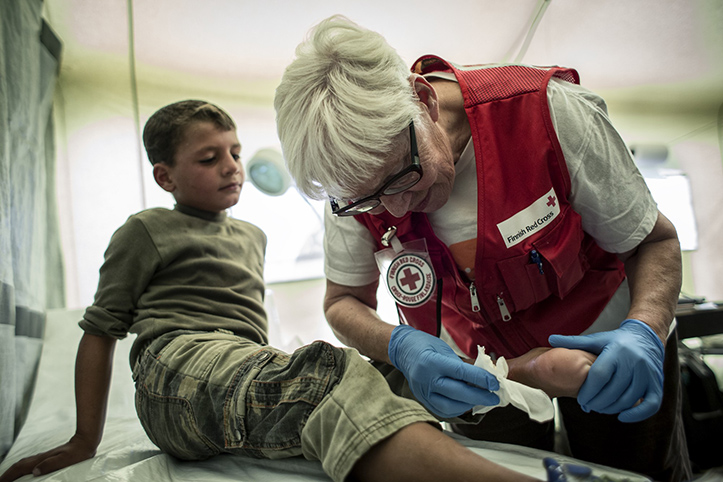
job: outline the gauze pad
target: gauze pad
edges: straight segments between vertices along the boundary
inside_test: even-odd
[[[544,422],[552,419],[554,415],[554,407],[552,401],[544,391],[530,387],[518,382],[507,379],[509,369],[504,357],[497,358],[496,365],[485,352],[484,347],[478,346],[478,355],[475,365],[484,369],[495,376],[499,382],[499,390],[495,392],[501,401],[498,405],[492,406],[478,405],[473,408],[472,414],[486,413],[496,407],[503,407],[511,404],[521,410],[527,412],[530,418],[538,422]]]

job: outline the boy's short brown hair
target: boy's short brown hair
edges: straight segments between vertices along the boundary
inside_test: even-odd
[[[172,166],[177,149],[185,133],[186,128],[193,123],[206,121],[213,123],[222,130],[236,130],[236,124],[226,112],[214,104],[199,100],[185,100],[170,104],[156,111],[146,122],[143,132],[143,142],[151,164],[164,163]]]

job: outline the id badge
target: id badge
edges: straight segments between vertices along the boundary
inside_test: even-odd
[[[436,279],[425,239],[419,239],[402,244],[394,234],[395,230],[390,229],[382,239],[382,244],[392,247],[375,252],[375,257],[377,265],[387,288],[391,295],[398,304],[409,307],[417,307],[427,303],[435,292]]]

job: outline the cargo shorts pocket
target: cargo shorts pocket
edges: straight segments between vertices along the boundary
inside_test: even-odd
[[[272,458],[301,454],[301,432],[311,413],[342,378],[345,364],[343,351],[324,342],[318,341],[294,351],[291,355],[272,349],[263,349],[250,358],[255,360],[237,375],[237,381],[230,389],[225,403],[224,414],[227,449],[240,448],[250,456]]]
[[[145,431],[153,443],[166,453],[183,460],[203,460],[219,454],[220,450],[202,433],[199,427],[199,422],[189,401],[181,397],[164,396],[152,393],[144,386],[138,386],[136,390],[136,408],[140,419]]]
[[[134,377],[136,384],[136,409],[143,428],[153,443],[166,453],[185,460],[201,460],[224,452],[223,403],[231,378],[226,372],[233,373],[233,360],[243,365],[244,355],[258,350],[258,346],[232,335],[218,332],[196,332],[181,330],[160,336],[147,347],[134,369]]]
[[[219,454],[221,449],[204,431],[206,411],[198,405],[199,400],[203,401],[210,385],[195,377],[189,376],[165,364],[161,355],[168,347],[182,342],[181,338],[165,337],[143,353],[133,373],[136,384],[135,403],[137,413],[143,427],[151,441],[166,453],[184,460],[202,460]],[[223,392],[219,390],[217,395],[222,398]]]

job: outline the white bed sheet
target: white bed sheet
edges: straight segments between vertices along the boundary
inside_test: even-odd
[[[318,462],[297,458],[278,460],[261,460],[229,456],[221,456],[201,462],[183,462],[164,454],[149,441],[136,417],[134,405],[134,389],[127,355],[133,340],[129,337],[117,344],[106,426],[102,442],[94,458],[51,474],[35,478],[27,476],[19,480],[50,481],[147,481],[262,482],[278,481],[291,482],[330,481]],[[36,388],[27,421],[4,461],[0,465],[0,474],[20,458],[61,445],[72,435],[75,425],[75,408],[73,390],[73,371],[76,349],[83,332],[77,325],[84,310],[54,310],[49,313],[45,339]],[[577,462],[567,457],[517,446],[473,441],[454,434],[449,434],[470,449],[495,462],[544,480],[546,476],[541,461],[544,456],[553,456],[561,462]],[[634,481],[648,480],[638,475],[586,463],[593,468],[595,474]]]

